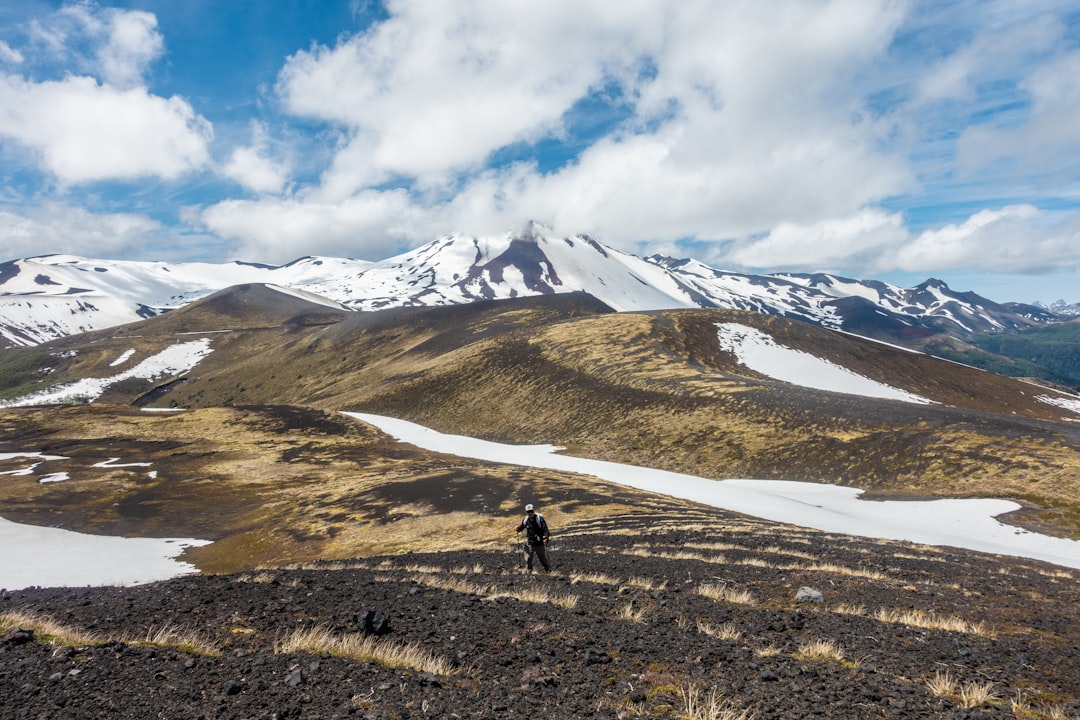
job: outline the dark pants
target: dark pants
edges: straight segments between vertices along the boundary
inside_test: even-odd
[[[550,567],[546,551],[546,547],[544,543],[526,543],[526,548],[525,552],[527,569],[531,571],[533,568],[533,561],[534,555],[538,558],[545,571],[550,571]]]

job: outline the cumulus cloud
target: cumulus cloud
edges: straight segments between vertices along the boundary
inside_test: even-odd
[[[927,231],[897,249],[889,268],[923,272],[938,269],[963,269],[1018,273],[1031,273],[1076,267],[1080,262],[1080,213],[1049,213],[1028,205],[1015,205],[996,210],[979,211],[963,222]]]
[[[109,179],[133,179],[145,176],[175,178],[185,172],[204,166],[210,160],[207,146],[212,134],[210,124],[195,112],[187,102],[178,97],[166,98],[153,95],[144,88],[121,89],[101,84],[89,77],[69,77],[62,81],[32,82],[16,77],[0,76],[0,137],[6,136],[38,152],[45,168],[66,184]]]
[[[270,157],[271,150],[269,136],[264,126],[258,123],[252,123],[253,145],[236,148],[222,169],[223,174],[247,189],[257,193],[276,193],[282,190],[288,178],[287,164]]]
[[[207,208],[198,218],[204,227],[219,236],[234,241],[236,257],[255,258],[265,262],[287,262],[313,253],[376,260],[395,254],[405,242],[419,236],[435,237],[436,228],[419,226],[423,221],[404,191],[381,192],[371,191],[358,194],[344,201],[331,203],[287,198],[265,198],[257,200],[227,200]]]
[[[443,179],[448,171],[479,167],[496,148],[558,132],[564,112],[604,80],[635,78],[639,64],[659,43],[664,4],[637,0],[618,3],[568,0],[537,2],[479,0],[457,3],[413,0],[391,3],[392,16],[364,33],[341,41],[334,48],[319,46],[292,55],[279,76],[278,92],[290,113],[341,123],[351,128],[362,151],[350,153],[364,160],[331,171],[354,175],[354,184],[374,184],[401,174],[428,182]]]
[[[111,257],[134,251],[140,251],[160,236],[163,229],[160,223],[146,216],[125,213],[95,214],[82,208],[56,203],[27,209],[21,213],[0,209],[0,244],[6,259],[34,256],[44,253],[63,253],[97,257]]]
[[[826,268],[875,265],[882,255],[903,244],[909,237],[900,215],[873,208],[866,208],[849,217],[828,219],[808,225],[781,223],[763,237],[738,242],[721,257],[724,262],[751,268],[767,268],[784,267],[795,270],[818,270]]]
[[[143,79],[151,63],[163,53],[164,45],[154,14],[81,4],[66,6],[33,26],[34,46],[70,62],[87,74],[66,73],[62,79],[39,81],[28,76],[0,75],[0,139],[7,138],[33,150],[44,168],[65,185],[112,179],[128,180],[150,176],[172,179],[209,163],[208,145],[212,137],[212,125],[181,98],[152,95]]]
[[[516,227],[535,217],[565,232],[590,232],[614,244],[627,246],[688,236],[715,239],[765,231],[780,219],[803,223],[850,212],[914,184],[903,158],[885,148],[890,125],[863,113],[861,93],[850,82],[854,68],[880,57],[903,17],[901,5],[888,1],[835,0],[820,5],[790,1],[773,4],[690,2],[676,6],[657,0],[612,3],[599,0],[541,3],[482,0],[450,4],[417,1],[392,3],[392,17],[362,34],[294,54],[280,73],[277,90],[287,111],[346,127],[351,136],[307,198],[318,203],[344,202],[393,178],[411,179],[428,190],[412,197],[415,210],[469,232]],[[513,144],[564,138],[570,109],[602,89],[627,106],[627,121],[586,142],[580,155],[560,169],[545,171],[530,163],[484,169],[493,154]]]

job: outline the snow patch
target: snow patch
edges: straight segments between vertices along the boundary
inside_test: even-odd
[[[123,353],[115,360],[109,366],[118,366],[124,364],[135,353],[135,349],[128,349]]]
[[[860,499],[861,489],[805,482],[752,480],[716,480],[647,468],[554,454],[559,448],[551,445],[511,446],[462,436],[446,435],[413,423],[377,415],[347,412],[343,413],[373,425],[397,439],[428,450],[499,463],[577,473],[663,495],[677,497],[765,519],[837,533],[970,549],[989,553],[1030,558],[1072,568],[1080,568],[1080,541],[1044,536],[998,522],[995,517],[1021,508],[1016,502],[994,499],[943,499],[927,501],[869,501]]]
[[[144,360],[131,369],[107,378],[85,378],[69,384],[32,394],[9,401],[0,402],[0,407],[14,407],[79,402],[92,402],[113,384],[132,378],[150,380],[163,376],[185,374],[195,367],[211,351],[209,339],[203,339],[176,344]]]
[[[133,585],[162,580],[197,571],[193,565],[175,559],[187,548],[210,544],[208,540],[184,538],[132,538],[92,535],[62,529],[19,524],[0,517],[0,587],[15,590],[32,586],[49,587],[65,587],[95,585]]]
[[[1038,401],[1059,407],[1074,413],[1080,414],[1080,398],[1073,399],[1073,398],[1058,397],[1046,395],[1035,396]]]
[[[878,382],[860,375],[848,369],[808,353],[780,345],[770,336],[754,328],[736,323],[717,323],[718,335],[721,349],[733,353],[741,364],[754,371],[780,381],[820,390],[923,404],[932,404],[928,399]]]

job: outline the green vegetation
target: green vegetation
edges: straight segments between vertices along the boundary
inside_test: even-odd
[[[984,334],[975,336],[971,343],[988,352],[1013,359],[1019,368],[1029,369],[1033,367],[1041,369],[1042,373],[1038,376],[1075,387],[1080,389],[1080,319],[1067,322],[1033,328],[1017,334]]]

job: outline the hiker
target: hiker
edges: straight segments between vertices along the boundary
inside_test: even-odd
[[[547,556],[546,545],[550,537],[547,524],[542,514],[536,512],[532,503],[525,506],[526,515],[516,529],[516,532],[526,531],[526,569],[532,572],[534,554],[538,557],[541,564],[546,572],[551,570]]]

